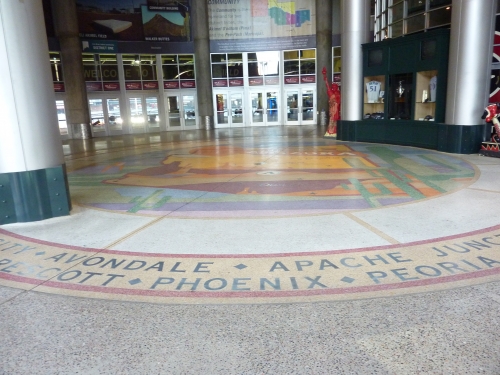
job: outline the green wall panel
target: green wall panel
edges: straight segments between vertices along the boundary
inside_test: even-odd
[[[68,215],[71,209],[71,205],[65,167],[65,165],[57,167],[31,171],[0,174],[0,215],[0,225],[15,222],[28,222],[37,221],[54,217]]]
[[[16,222],[16,215],[14,201],[12,197],[12,193],[9,180],[9,176],[6,174],[0,174],[0,224],[5,224],[12,223]]]
[[[338,127],[338,132],[337,139],[343,141],[366,142],[405,145],[436,150],[449,153],[464,154],[471,154],[478,153],[482,141],[488,138],[488,133],[489,129],[487,125],[475,125],[471,126],[453,125],[422,121],[373,120],[365,120],[361,121],[340,121]]]

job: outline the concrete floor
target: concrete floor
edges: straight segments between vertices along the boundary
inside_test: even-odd
[[[500,375],[500,217],[495,201],[500,195],[499,159],[468,155],[452,155],[407,147],[348,143],[322,138],[323,131],[307,126],[192,131],[65,141],[64,146],[74,207],[70,216],[38,222],[0,226],[0,374],[493,374]],[[249,189],[227,193],[239,185]],[[115,267],[104,266],[114,258]]]

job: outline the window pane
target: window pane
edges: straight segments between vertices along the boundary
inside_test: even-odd
[[[299,65],[298,61],[285,61],[284,64],[284,74],[287,75],[298,75],[299,73]]]
[[[179,55],[178,59],[180,64],[187,64],[192,65],[194,62],[194,55],[190,54],[188,55]]]
[[[100,64],[103,65],[109,64],[114,65],[117,63],[117,59],[115,54],[100,54],[99,57]]]
[[[425,14],[421,14],[407,19],[407,29],[406,33],[411,33],[422,30],[425,28]]]
[[[107,64],[105,65],[101,65],[101,67],[102,77],[103,81],[117,81],[119,80],[118,71],[118,65],[114,64],[115,65]]]
[[[300,73],[303,74],[314,74],[316,73],[315,68],[315,60],[301,60],[300,65]]]
[[[401,21],[399,22],[394,24],[390,27],[391,29],[391,37],[393,38],[398,37],[403,35],[403,22]]]
[[[211,55],[212,63],[225,62],[226,60],[226,54],[213,54]]]
[[[157,80],[156,75],[156,69],[155,65],[145,64],[141,64],[141,76],[142,80]]]
[[[141,79],[141,75],[140,66],[138,65],[124,65],[124,69],[125,79],[127,81],[134,81],[139,80]]]
[[[451,5],[452,1],[450,0],[430,0],[430,9],[432,9],[438,7],[447,5]]]
[[[101,79],[99,66],[95,64],[83,64],[85,81],[100,81]]]
[[[299,57],[299,51],[297,50],[293,50],[295,51],[284,51],[284,60],[291,60],[298,59]]]
[[[146,64],[153,65],[151,64],[155,65],[156,63],[156,56],[154,55],[147,55],[143,54],[139,56],[142,64]]]
[[[257,62],[249,62],[248,65],[248,71],[249,77],[251,77],[262,76],[264,74],[260,71],[259,70],[259,63]]]
[[[215,78],[226,78],[227,76],[227,65],[225,64],[212,64],[212,77]]]
[[[181,79],[186,79],[191,80],[195,78],[195,76],[194,65],[190,65],[186,64],[187,65],[181,65],[179,68],[179,75]]]
[[[177,79],[179,73],[177,65],[163,65],[163,79],[168,80]]]
[[[229,72],[229,77],[243,77],[243,64],[241,63],[237,64],[229,64],[228,68]]]
[[[313,49],[309,49],[311,50],[302,50],[301,53],[301,58],[310,59],[314,59],[316,56],[316,51]]]
[[[162,64],[173,64],[177,63],[177,55],[163,55],[161,56],[162,62]]]
[[[403,18],[404,10],[404,3],[402,2],[395,5],[389,9],[390,23],[393,23],[402,19]]]
[[[231,61],[239,62],[243,61],[243,59],[242,54],[228,54],[228,60]]]
[[[336,73],[340,73],[341,71],[341,58],[339,57],[335,57],[334,60],[334,65],[333,72]]]
[[[248,61],[257,61],[257,57],[256,53],[248,53],[247,57],[248,59]]]
[[[140,55],[135,55],[126,54],[122,55],[123,64],[133,64],[137,62],[140,62]]]
[[[451,7],[445,7],[443,8],[437,9],[431,12],[429,12],[429,27],[435,27],[450,24],[451,22]]]
[[[60,55],[59,53],[50,53],[50,58],[51,66],[53,81],[56,82],[60,82],[64,80],[63,77],[62,67]]]
[[[425,0],[408,0],[408,16],[412,15],[413,14],[421,13],[421,12],[425,11]]]

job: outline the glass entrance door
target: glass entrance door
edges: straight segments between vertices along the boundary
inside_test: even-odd
[[[194,94],[181,94],[182,102],[182,114],[184,122],[184,129],[194,129],[197,127],[196,114],[196,99]]]
[[[231,127],[244,127],[244,117],[243,96],[243,92],[230,92],[230,103],[231,123]]]
[[[146,122],[145,113],[143,109],[142,95],[135,95],[128,98],[130,113],[130,129],[131,133],[145,133],[146,129]]]
[[[105,118],[107,119],[106,123],[107,129],[109,134],[113,135],[117,135],[122,134],[122,128],[123,120],[121,116],[120,105],[119,98],[109,98],[105,99],[106,103],[107,115]]]
[[[120,102],[119,98],[102,96],[98,97],[95,96],[88,99],[91,119],[91,124],[92,133],[94,137],[113,135],[119,135],[123,133],[122,126],[123,122],[121,114]]]
[[[315,89],[303,88],[301,89],[298,88],[294,89],[288,89],[286,92],[286,103],[287,104],[285,125],[296,125],[315,124],[317,120],[316,111],[316,106]]]
[[[58,120],[59,128],[61,136],[65,139],[68,137],[68,130],[65,111],[65,105],[64,100],[56,100],[56,105]]]
[[[223,91],[215,91],[215,96],[214,100],[215,104],[215,126],[219,128],[230,127],[241,127],[245,126],[244,119],[245,119],[244,100],[243,102],[244,95],[242,90],[235,91],[225,90]]]
[[[229,121],[228,110],[228,102],[227,98],[228,96],[227,92],[220,92],[215,94],[215,107],[216,105],[215,111],[216,115],[214,120],[216,129],[218,127],[224,128],[225,127],[230,127]]]
[[[265,91],[254,91],[250,92],[251,116],[251,124],[254,126],[260,126],[279,125],[280,117],[280,96],[278,90],[267,90]]]
[[[167,112],[168,122],[168,130],[180,130],[197,129],[197,124],[196,94],[192,93],[184,93],[180,92],[170,93],[166,93],[165,99],[166,103],[165,107]]]
[[[93,99],[88,99],[89,104],[89,108],[91,120],[91,131],[93,137],[106,136],[105,119],[104,107],[102,98],[97,98]]]
[[[148,132],[160,132],[160,120],[158,110],[158,97],[147,96],[145,99],[146,105],[147,127]]]

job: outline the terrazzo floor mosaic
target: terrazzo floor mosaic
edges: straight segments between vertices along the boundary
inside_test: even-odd
[[[76,204],[118,212],[163,216],[208,218],[226,217],[292,216],[374,208],[412,202],[441,195],[461,189],[474,181],[475,173],[473,166],[459,158],[433,151],[384,145],[340,144],[319,140],[275,140],[256,142],[252,140],[230,141],[169,145],[157,149],[93,162],[70,172],[69,179],[72,190],[76,195]]]
[[[340,142],[320,138],[311,130],[292,136],[282,129],[279,136],[263,132],[259,135],[147,142],[128,146],[118,140],[107,141],[107,146],[97,149],[98,139],[90,144],[94,149],[67,152],[70,189],[75,208],[70,216],[34,223],[5,225],[0,228],[0,285],[42,292],[86,297],[160,303],[191,304],[231,304],[350,300],[448,289],[500,280],[500,221],[492,202],[500,192],[499,185],[491,173],[498,165],[498,160],[448,154],[408,147]]]

